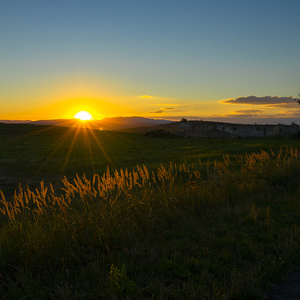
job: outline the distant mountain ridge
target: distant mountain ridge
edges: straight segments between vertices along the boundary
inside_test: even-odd
[[[29,122],[31,122],[31,120],[0,120],[0,123],[7,124],[25,124]]]
[[[165,124],[172,123],[172,121],[166,120],[157,120],[148,118],[140,117],[132,116],[134,117],[121,117],[105,118],[101,120],[93,120],[87,121],[89,126],[93,129],[108,130],[121,130],[129,128],[140,127],[145,127]],[[47,125],[69,127],[76,127],[80,125],[82,121],[75,119],[53,119],[51,120],[42,120],[32,121],[28,120],[24,121],[16,120],[0,120],[0,123],[15,124],[24,124],[43,125]]]

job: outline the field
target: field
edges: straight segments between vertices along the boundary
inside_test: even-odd
[[[299,263],[300,211],[299,201],[300,139],[276,139],[198,140],[174,138],[166,139],[152,138],[136,134],[101,131],[91,131],[86,128],[72,128],[26,125],[2,125],[0,127],[0,222],[0,287],[2,299],[168,299],[263,299],[275,282],[281,279]]]

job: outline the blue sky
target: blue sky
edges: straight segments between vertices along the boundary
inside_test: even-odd
[[[1,2],[0,19],[1,54],[0,59],[0,119],[37,119],[70,117],[79,109],[89,110],[95,118],[136,115],[157,118],[178,119],[182,117],[252,123],[300,121],[299,106],[289,96],[297,97],[300,92],[299,21],[300,1],[290,0],[230,1],[219,0],[201,1],[123,1],[64,0],[56,1],[9,0]],[[265,96],[270,96],[274,103],[264,103]],[[255,96],[259,101],[250,102],[249,96]],[[237,102],[225,100],[239,98]],[[240,98],[247,99],[244,104]]]

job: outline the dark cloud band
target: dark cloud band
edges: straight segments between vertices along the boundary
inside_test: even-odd
[[[156,113],[154,114],[161,113],[162,113],[166,111],[167,110],[172,110],[176,109],[172,107],[169,107],[165,108],[155,111],[149,113]]]
[[[240,97],[233,99],[229,99],[221,101],[222,103],[229,104],[238,104],[259,105],[282,105],[291,104],[291,103],[295,104],[295,98],[291,96],[286,97],[270,96],[259,97],[255,96],[248,96],[246,97]]]
[[[156,110],[158,111],[149,112],[155,114],[159,114],[164,112],[164,110]]]
[[[238,110],[234,111],[234,113],[247,114],[255,114],[264,112],[262,110],[254,109],[246,109],[244,110]]]

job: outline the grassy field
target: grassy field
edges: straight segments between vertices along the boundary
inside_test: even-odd
[[[275,282],[281,279],[299,262],[300,212],[300,191],[299,187],[300,161],[298,151],[300,140],[286,139],[253,140],[255,139],[221,140],[160,139],[125,133],[94,131],[85,129],[22,125],[0,125],[0,214],[1,218],[0,239],[0,287],[2,299],[122,299],[262,299]]]
[[[300,140],[282,139],[240,139],[236,140],[224,139],[206,139],[202,140],[182,139],[167,139],[151,138],[136,134],[101,131],[91,131],[85,128],[80,129],[48,126],[26,125],[11,124],[13,125],[0,124],[0,174],[2,190],[11,194],[18,186],[19,182],[30,187],[35,187],[43,180],[57,185],[65,175],[70,178],[74,178],[77,174],[81,176],[85,173],[89,178],[96,173],[103,174],[109,166],[110,171],[125,169],[131,170],[137,166],[145,165],[151,171],[156,169],[162,164],[166,165],[171,162],[191,164],[200,161],[221,161],[225,153],[231,157],[247,153],[258,152],[262,149],[266,151],[284,149],[292,146],[296,148],[300,148]]]

